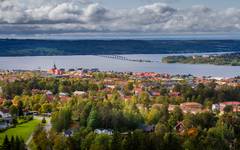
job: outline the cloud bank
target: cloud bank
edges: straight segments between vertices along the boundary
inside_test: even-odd
[[[23,0],[9,0],[0,2],[0,34],[47,34],[70,33],[82,33],[86,32],[101,33],[127,32],[136,33],[207,33],[230,32],[240,32],[240,9],[236,8],[227,8],[224,10],[214,10],[205,6],[196,6],[186,9],[182,9],[174,8],[166,4],[159,2],[131,9],[123,9],[119,10],[107,8],[97,3],[87,0],[39,0],[37,3],[36,0],[28,0],[23,2]]]

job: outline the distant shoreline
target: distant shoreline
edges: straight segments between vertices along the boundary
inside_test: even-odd
[[[8,57],[31,56],[64,56],[87,55],[117,55],[140,54],[176,54],[199,53],[207,53],[230,52],[240,52],[240,40],[35,40],[15,40],[11,39],[11,40],[6,39],[4,40],[0,40],[0,57]]]
[[[213,52],[209,51],[211,52],[192,52],[180,53],[182,52],[176,53],[135,53],[127,54],[129,53],[123,54],[99,54],[101,55],[97,54],[84,54],[68,55],[27,55],[11,56],[0,56],[0,58],[3,57],[1,58],[14,57],[53,57],[60,56],[58,57],[70,56],[100,56],[117,55],[121,56],[128,55],[155,55],[153,54],[160,55],[191,55],[200,54],[198,55],[203,54],[220,54],[235,53],[234,51],[211,51]]]

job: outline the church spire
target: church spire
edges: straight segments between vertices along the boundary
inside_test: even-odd
[[[56,64],[54,62],[53,69],[57,69]]]

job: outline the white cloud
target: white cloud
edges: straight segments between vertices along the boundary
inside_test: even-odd
[[[115,10],[107,8],[97,3],[93,3],[92,1],[84,0],[40,0],[37,2],[34,0],[11,0],[0,2],[0,34],[24,34],[69,33],[94,32],[143,32],[165,33],[202,32],[240,32],[240,9],[234,8],[228,8],[224,10],[213,10],[205,6],[198,5],[188,9],[178,9],[162,3],[155,3],[137,8],[124,10]]]

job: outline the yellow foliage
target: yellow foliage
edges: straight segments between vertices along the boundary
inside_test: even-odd
[[[189,130],[188,128],[187,135],[191,137],[196,137],[198,134],[198,129],[196,128],[190,128]]]

